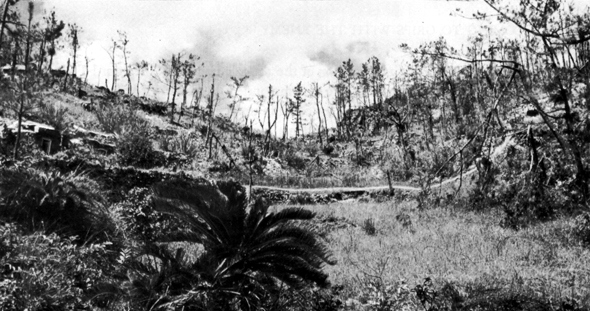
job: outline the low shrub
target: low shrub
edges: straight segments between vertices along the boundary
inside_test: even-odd
[[[288,203],[291,204],[305,205],[310,204],[314,204],[316,203],[314,199],[310,194],[306,193],[296,193],[298,194],[291,195],[288,200]]]
[[[411,290],[404,281],[393,283],[386,282],[378,277],[369,277],[361,280],[360,289],[357,298],[349,298],[346,302],[346,306],[355,309],[382,311],[395,310],[417,310],[418,306],[415,298]]]
[[[150,168],[156,166],[161,162],[159,153],[153,148],[148,132],[144,130],[140,131],[132,131],[130,130],[120,135],[118,139],[117,138],[116,148],[119,158],[120,164],[126,166],[134,166],[144,168]]]
[[[586,245],[590,245],[590,213],[586,212],[577,216],[574,221],[574,233],[582,243]]]
[[[194,156],[200,147],[196,141],[196,137],[188,133],[182,133],[176,137],[175,142],[175,148],[177,152],[181,153],[190,157]]]
[[[540,221],[546,221],[554,218],[558,211],[563,208],[567,199],[558,189],[549,190],[537,180],[538,176],[526,176],[516,182],[504,192],[500,193],[498,200],[502,204],[505,215],[501,225],[516,230],[526,227],[531,224]]]
[[[318,153],[319,149],[317,145],[314,143],[308,143],[310,144],[305,144],[303,147],[304,151],[308,154],[309,157],[315,157]]]
[[[375,224],[375,222],[373,218],[367,218],[363,223],[362,227],[366,234],[369,235],[376,235],[377,231]]]
[[[331,144],[327,144],[329,145],[325,145],[322,149],[322,152],[327,155],[331,155],[335,149]]]
[[[413,224],[410,215],[409,215],[406,213],[402,212],[395,216],[396,221],[403,227],[403,228],[412,230]]]
[[[1,131],[0,146],[0,154],[4,155],[5,156],[10,156],[12,153],[14,145],[16,141],[16,135],[4,125]]]
[[[306,165],[306,160],[303,158],[297,155],[296,152],[287,152],[284,159],[288,166],[298,170],[302,170],[305,169]]]
[[[124,105],[104,104],[101,108],[96,110],[96,116],[101,130],[108,133],[120,134],[127,130],[131,129],[135,130],[148,128],[149,126],[148,122],[133,110],[129,107]]]
[[[215,161],[208,167],[208,171],[211,172],[227,172],[231,170],[230,166],[228,163],[219,161]]]
[[[172,137],[165,135],[161,136],[158,140],[160,149],[164,151],[181,154],[191,157],[195,156],[200,147],[196,142],[196,138],[190,133],[182,133],[172,138]]]
[[[329,288],[325,288],[313,287],[306,290],[282,291],[278,299],[267,299],[260,310],[281,310],[304,311],[310,310],[323,311],[332,311],[343,310],[344,304],[340,296],[340,292],[343,286],[334,285]]]
[[[45,103],[40,106],[39,112],[39,116],[42,122],[44,122],[54,127],[58,131],[63,132],[68,126],[69,108],[65,106],[61,105],[57,105],[49,104]]]
[[[178,221],[174,218],[154,210],[151,203],[153,192],[148,188],[133,188],[128,193],[128,195],[124,201],[115,204],[110,208],[116,216],[126,234],[138,241],[154,241],[169,234],[172,230],[176,230],[179,226]]]

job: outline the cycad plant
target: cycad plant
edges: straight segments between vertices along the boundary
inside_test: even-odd
[[[328,275],[321,270],[324,264],[335,264],[330,253],[315,233],[303,223],[313,218],[315,213],[299,208],[288,208],[275,213],[270,213],[266,204],[260,200],[248,205],[245,188],[235,182],[220,182],[216,184],[201,180],[196,182],[172,181],[161,183],[154,187],[154,207],[161,212],[176,216],[186,224],[185,229],[179,230],[168,236],[165,242],[183,242],[187,245],[200,245],[194,253],[187,252],[184,264],[179,261],[180,249],[168,249],[177,256],[162,256],[162,246],[158,252],[151,252],[150,256],[158,258],[158,262],[168,264],[174,261],[186,268],[176,270],[175,276],[184,275],[188,272],[193,276],[182,291],[171,297],[172,292],[168,291],[169,298],[160,301],[169,301],[165,305],[173,309],[185,307],[216,309],[255,309],[259,306],[279,297],[284,289],[301,289],[311,285],[328,286]],[[178,288],[178,284],[168,284],[166,288]],[[186,276],[175,280],[187,280]]]
[[[18,223],[27,229],[32,231],[41,229],[78,237],[80,242],[91,240],[98,237],[106,238],[105,233],[114,231],[100,196],[83,186],[83,178],[74,174],[65,175],[55,171],[46,172],[29,169],[0,169],[0,219]]]

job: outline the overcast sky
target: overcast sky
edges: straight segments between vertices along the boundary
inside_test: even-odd
[[[247,1],[141,1],[47,0],[37,3],[40,11],[55,9],[57,18],[69,23],[76,23],[84,29],[81,35],[81,56],[78,62],[78,75],[84,75],[83,57],[86,53],[91,60],[88,82],[104,85],[104,78],[111,78],[110,59],[105,49],[109,48],[111,38],[117,38],[117,30],[126,31],[130,42],[128,47],[132,62],[143,60],[153,63],[160,59],[182,51],[201,56],[207,73],[216,72],[222,86],[229,82],[229,76],[251,76],[244,90],[252,96],[264,93],[270,84],[281,90],[292,89],[299,80],[305,85],[317,81],[323,84],[333,79],[332,73],[344,61],[351,57],[357,68],[371,56],[378,56],[389,75],[402,69],[401,60],[408,58],[398,49],[401,42],[414,46],[444,36],[456,48],[479,29],[479,21],[450,15],[459,8],[468,16],[478,10],[488,10],[481,1],[436,1],[414,0],[384,1]],[[62,52],[56,66],[65,66],[66,52]],[[117,87],[125,89],[127,84],[121,78]]]

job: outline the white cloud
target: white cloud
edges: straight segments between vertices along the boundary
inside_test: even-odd
[[[305,85],[317,81],[323,84],[332,78],[332,73],[341,62],[351,58],[357,67],[371,56],[378,56],[389,72],[395,72],[405,56],[397,47],[404,42],[413,46],[445,36],[450,44],[457,45],[477,29],[477,22],[463,18],[448,16],[459,6],[468,13],[483,8],[482,2],[424,1],[417,0],[395,1],[147,1],[48,0],[43,3],[46,10],[55,7],[58,18],[70,23],[76,23],[84,28],[82,36],[82,57],[79,61],[79,72],[83,72],[83,56],[86,51],[91,59],[89,82],[104,84],[104,79],[111,76],[110,59],[104,49],[108,49],[111,38],[117,38],[117,29],[126,31],[130,40],[129,47],[132,63],[144,59],[152,63],[181,51],[200,55],[208,73],[218,73],[220,89],[228,82],[230,76],[252,76],[243,91],[258,95],[265,92],[271,83],[283,92],[285,88],[292,89],[297,82],[303,81]],[[68,56],[62,53],[56,62],[63,65]],[[125,82],[118,85],[124,88]]]

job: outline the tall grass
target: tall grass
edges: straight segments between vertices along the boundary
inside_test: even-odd
[[[62,107],[67,109],[67,121],[81,126],[88,129],[99,130],[98,120],[93,112],[88,111],[84,109],[82,105],[83,101],[71,96],[66,96],[62,94],[56,93],[52,93],[50,94],[46,94],[44,98],[44,102],[48,105],[52,105],[56,107]]]
[[[575,241],[570,234],[574,221],[567,219],[561,219],[541,224],[517,232],[498,226],[502,214],[494,212],[477,213],[444,209],[417,210],[415,202],[387,202],[383,203],[338,203],[320,206],[305,206],[321,214],[344,218],[358,225],[334,230],[328,236],[329,244],[338,261],[337,266],[327,267],[332,283],[344,285],[347,297],[360,298],[359,290],[363,285],[376,280],[384,284],[400,284],[402,279],[410,285],[420,284],[425,278],[430,278],[441,287],[446,284],[453,284],[457,288],[463,288],[465,304],[498,299],[507,299],[515,295],[532,300],[560,302],[571,300],[582,306],[590,307],[590,250]],[[363,231],[363,225],[366,219],[375,219],[376,234],[370,235]]]

